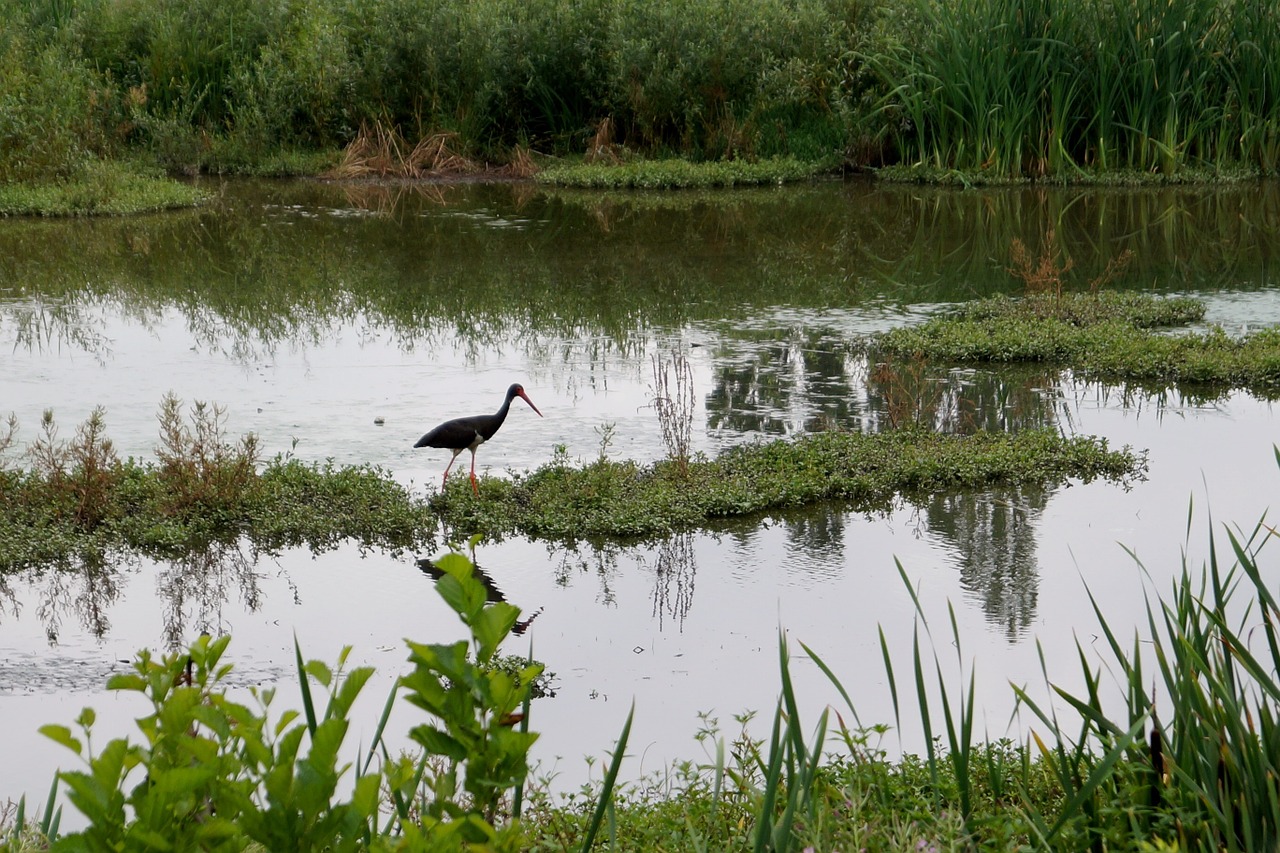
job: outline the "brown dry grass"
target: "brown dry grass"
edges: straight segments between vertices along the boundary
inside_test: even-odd
[[[437,132],[424,137],[411,147],[398,128],[376,122],[372,125],[363,124],[355,139],[344,150],[341,162],[326,176],[337,179],[368,178],[420,178],[445,175],[474,174],[483,168],[473,160],[458,152],[459,135],[452,132]]]
[[[326,178],[338,180],[378,179],[402,180],[445,179],[476,176],[491,178],[527,179],[540,170],[530,150],[522,146],[513,148],[507,164],[496,167],[479,162],[461,153],[460,135],[449,131],[435,132],[424,137],[412,147],[397,127],[378,122],[363,125],[354,140],[347,146],[338,165],[325,174]]]
[[[1006,269],[1009,274],[1023,281],[1027,294],[1048,293],[1060,299],[1063,295],[1066,274],[1074,267],[1074,260],[1068,257],[1065,261],[1059,261],[1062,253],[1057,243],[1056,232],[1049,228],[1044,237],[1039,257],[1034,259],[1030,250],[1020,239],[1014,238],[1011,245],[1011,266]],[[1088,283],[1090,292],[1096,292],[1119,276],[1132,260],[1133,252],[1127,248],[1119,255],[1111,259],[1102,273]]]
[[[612,165],[617,165],[623,161],[619,152],[620,146],[614,141],[614,126],[611,118],[606,117],[599,124],[585,154],[585,162],[590,163],[603,162]]]

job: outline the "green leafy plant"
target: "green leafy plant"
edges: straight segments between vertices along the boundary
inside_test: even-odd
[[[223,683],[232,668],[221,661],[231,637],[198,639],[185,654],[156,659],[146,649],[139,654],[132,673],[111,677],[107,689],[140,694],[151,704],[151,713],[139,719],[140,744],[118,737],[96,751],[91,740],[96,714],[87,707],[76,720],[78,735],[64,725],[45,725],[40,732],[79,755],[87,769],[59,773],[72,803],[89,820],[86,829],[63,837],[61,849],[239,850],[252,840],[272,850],[353,849],[368,841],[378,802],[378,774],[357,777],[351,801],[334,803],[337,783],[350,767],[339,763],[338,753],[348,727],[347,711],[372,671],[361,667],[342,677],[315,660],[298,670],[303,686],[311,676],[330,689],[330,700],[321,720],[309,708],[306,720],[298,721],[298,712],[287,712],[274,724],[266,716],[275,690],[251,691],[260,704],[261,714],[229,698]],[[340,670],[349,649],[339,657]]]
[[[409,734],[424,750],[423,785],[427,794],[418,825],[403,825],[407,838],[446,847],[479,844],[495,850],[519,850],[523,837],[518,822],[495,829],[494,822],[507,791],[522,785],[528,772],[527,755],[538,735],[515,728],[517,709],[521,709],[543,665],[532,662],[516,673],[491,665],[502,641],[509,635],[521,611],[506,602],[487,603],[484,587],[473,575],[473,565],[461,554],[449,554],[434,563],[443,574],[437,582],[437,591],[470,631],[470,639],[448,644],[409,643],[414,670],[400,679],[407,701],[430,713],[431,721],[414,727]]]

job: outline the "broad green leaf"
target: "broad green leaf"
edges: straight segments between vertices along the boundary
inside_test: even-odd
[[[50,724],[41,726],[38,730],[41,734],[73,751],[78,755],[82,754],[82,745],[80,741],[72,736],[70,728],[62,725]]]

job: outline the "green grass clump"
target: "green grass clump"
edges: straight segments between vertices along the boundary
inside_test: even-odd
[[[141,173],[126,164],[100,161],[93,161],[62,178],[50,181],[28,181],[20,183],[0,183],[0,216],[74,216],[131,214],[195,206],[206,200],[210,195],[198,187],[163,177]]]
[[[558,165],[543,170],[536,175],[538,182],[557,186],[606,189],[656,189],[724,187],[778,184],[808,179],[819,173],[822,168],[819,164],[804,163],[790,157],[753,161],[734,160],[695,163],[679,160],[634,161],[616,165],[600,164]]]
[[[509,480],[484,479],[478,499],[468,487],[453,485],[431,503],[446,525],[460,532],[519,533],[533,537],[561,540],[582,538],[654,536],[730,518],[825,501],[841,501],[866,512],[887,509],[896,497],[910,498],[949,490],[983,488],[1002,483],[1058,484],[1073,477],[1088,481],[1100,476],[1122,484],[1145,474],[1145,460],[1130,450],[1111,451],[1102,439],[1064,437],[1052,430],[1029,430],[1013,434],[984,432],[963,436],[909,429],[875,434],[830,432],[730,449],[714,459],[691,459],[683,476],[677,463],[668,459],[648,466],[602,459],[578,468],[563,458]]]
[[[869,345],[873,351],[886,355],[913,356],[955,363],[990,362],[1040,362],[1066,366],[1085,378],[1116,379],[1151,385],[1192,383],[1244,389],[1268,398],[1280,393],[1280,331],[1267,329],[1234,338],[1217,327],[1203,333],[1156,333],[1149,328],[1196,320],[1204,313],[1190,300],[1149,300],[1144,297],[1099,294],[1062,297],[1043,295],[1022,300],[992,299],[963,308],[955,317],[936,318],[918,326],[899,328],[876,336]]]
[[[1183,325],[1204,319],[1205,303],[1190,297],[1161,297],[1126,291],[1100,291],[1093,293],[1064,292],[1031,293],[1018,298],[1000,296],[968,302],[956,307],[952,314],[955,318],[971,321],[1023,321],[1056,320],[1079,327],[1114,321],[1142,329]]]
[[[0,468],[0,570],[62,564],[120,551],[133,551],[157,558],[172,558],[244,536],[263,550],[303,545],[319,552],[346,540],[396,551],[431,544],[436,524],[426,506],[385,472],[373,467],[308,464],[278,456],[260,467],[256,439],[250,435],[233,444],[222,434],[223,410],[197,403],[186,418],[181,403],[170,395],[161,406],[161,438],[156,461],[120,460],[105,432],[104,413],[97,409],[70,440],[59,439],[52,412],[45,412],[39,437],[26,449],[28,469]],[[0,456],[15,443],[17,424],[12,418],[0,442]]]

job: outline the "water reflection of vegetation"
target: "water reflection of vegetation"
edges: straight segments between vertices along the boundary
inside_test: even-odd
[[[660,543],[653,567],[652,613],[658,622],[658,629],[662,630],[667,618],[672,619],[681,631],[692,607],[695,584],[696,566],[692,533],[685,531],[666,538]]]
[[[59,641],[64,617],[75,614],[84,630],[99,640],[110,632],[111,625],[108,612],[123,590],[123,574],[128,564],[117,555],[110,559],[102,552],[88,551],[75,558],[69,558],[57,564],[28,572],[22,580],[36,588],[39,602],[35,613],[51,646]]]
[[[937,302],[1007,291],[1014,286],[1005,269],[1014,238],[1033,246],[1051,228],[1084,281],[1100,273],[1109,259],[1130,248],[1136,259],[1122,285],[1162,289],[1266,287],[1275,250],[1270,236],[1280,225],[1280,193],[1274,188],[1165,189],[1136,191],[1019,189],[972,192],[825,183],[802,188],[656,196],[533,191],[527,186],[461,186],[421,190],[334,186],[315,183],[263,184],[227,184],[220,201],[206,210],[117,221],[0,223],[0,284],[11,299],[1,310],[11,324],[42,297],[41,323],[74,345],[78,320],[113,304],[142,323],[177,310],[200,341],[229,351],[324,339],[338,327],[356,323],[390,333],[403,347],[430,346],[448,331],[477,349],[504,343],[571,337],[596,338],[630,353],[651,329],[711,320],[753,319],[761,305],[822,308],[883,302]]]
[[[1036,519],[1046,507],[1051,491],[1034,487],[1011,487],[976,493],[941,493],[928,498],[923,507],[930,533],[952,547],[959,567],[961,585],[979,602],[988,621],[1001,629],[1010,640],[1017,640],[1033,621],[1037,601],[1038,573],[1036,554]]]
[[[911,426],[956,434],[969,434],[983,430],[1005,431],[1054,425],[1061,421],[1061,390],[1065,371],[1056,367],[1018,365],[998,372],[958,368],[910,356],[871,361],[866,352],[824,330],[791,329],[788,338],[764,333],[745,333],[735,346],[721,344],[714,360],[713,387],[705,399],[709,429],[753,435],[790,435],[836,428],[874,432]]]
[[[165,607],[163,619],[164,639],[167,648],[176,648],[188,643],[195,637],[204,634],[219,636],[227,632],[227,625],[223,622],[222,609],[230,598],[233,589],[238,589],[244,606],[250,612],[256,612],[262,605],[262,593],[256,568],[257,556],[245,550],[245,543],[238,539],[229,541],[213,541],[200,548],[193,549],[162,565],[156,579],[157,592]]]

